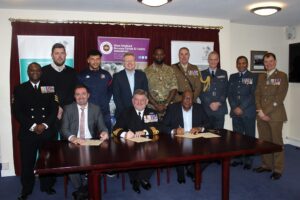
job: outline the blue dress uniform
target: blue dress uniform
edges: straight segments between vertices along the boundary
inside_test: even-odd
[[[205,90],[206,87],[202,87],[204,88],[200,95],[201,104],[202,104],[209,118],[210,125],[215,129],[223,129],[224,125],[224,120],[225,114],[227,114],[228,113],[226,100],[227,94],[228,81],[227,72],[224,70],[220,69],[216,69],[214,76],[211,75],[209,68],[208,69],[201,71],[203,81],[204,80],[206,80],[209,76],[210,78],[210,83],[209,87]],[[211,110],[210,105],[213,102],[217,102],[221,103],[221,104],[218,110],[216,111]]]
[[[112,77],[109,72],[100,68],[99,70],[91,70],[88,68],[84,70],[78,75],[79,82],[83,84],[87,87],[88,87],[90,95],[89,100],[92,103],[99,106],[101,109],[106,127],[108,128],[109,132],[111,132],[111,123],[110,112],[109,103],[112,96]]]
[[[58,104],[55,100],[54,89],[49,90],[49,85],[45,85],[42,81],[39,83],[39,87],[35,90],[30,81],[28,81],[16,87],[14,91],[14,96],[12,108],[16,117],[20,124],[19,138],[20,142],[21,168],[21,174],[22,194],[31,194],[34,186],[34,182],[35,178],[34,173],[34,167],[35,165],[37,152],[44,142],[54,139],[56,134],[55,123],[58,110]],[[55,180],[53,177],[40,177],[40,185],[42,191],[46,191],[54,186]],[[40,134],[38,134],[29,129],[35,124],[40,124],[43,123],[49,127]]]
[[[256,115],[255,96],[255,92],[257,80],[257,75],[246,70],[244,73],[239,72],[231,75],[229,81],[228,94],[228,98],[231,109],[230,114],[232,118],[233,131],[247,135],[255,138],[255,123]],[[241,108],[243,112],[243,115],[238,116],[234,113],[234,109],[238,107]],[[252,165],[252,161],[249,157],[245,157],[244,164]]]

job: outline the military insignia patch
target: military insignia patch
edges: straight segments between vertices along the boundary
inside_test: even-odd
[[[54,93],[55,91],[54,86],[41,86],[40,90],[41,88],[41,93],[45,94],[46,93]]]

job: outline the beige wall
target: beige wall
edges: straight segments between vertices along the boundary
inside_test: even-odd
[[[289,120],[287,124],[288,128],[288,134],[286,134],[286,138],[288,143],[293,144],[299,146],[300,142],[300,125],[299,121],[300,117],[300,108],[298,104],[300,99],[300,83],[290,83],[289,86],[289,91],[286,103],[288,115],[288,120]],[[286,62],[288,63],[288,54],[289,48],[288,50],[288,45],[292,43],[300,43],[300,25],[296,27],[296,38],[292,40],[286,40],[285,38],[285,45],[287,49],[286,52],[287,58]]]
[[[11,25],[7,18],[38,19],[69,20],[90,20],[113,21],[139,22],[164,23],[221,26],[225,27],[220,32],[220,48],[222,68],[226,70],[230,73],[235,72],[235,58],[242,54],[250,57],[250,50],[267,50],[272,51],[278,55],[278,61],[280,69],[287,72],[287,65],[288,61],[287,56],[288,43],[285,39],[284,34],[284,28],[280,27],[252,26],[232,23],[227,20],[199,18],[155,15],[149,15],[118,13],[98,13],[55,11],[12,10],[5,10],[0,10],[0,16],[1,32],[0,43],[2,47],[0,50],[0,57],[2,65],[2,69],[0,75],[0,89],[1,93],[0,104],[0,119],[1,123],[0,144],[0,162],[9,164],[9,170],[2,170],[2,176],[14,175],[12,146],[9,89],[9,77],[11,41]],[[231,121],[229,117],[226,117],[225,127],[231,130]],[[291,136],[300,138],[299,134],[295,133]],[[285,131],[289,126],[290,120],[285,127]],[[294,130],[298,129],[295,125]],[[292,93],[290,89],[289,94]]]

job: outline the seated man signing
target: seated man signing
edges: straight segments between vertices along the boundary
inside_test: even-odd
[[[75,102],[64,107],[64,112],[63,112],[61,133],[65,139],[74,144],[83,145],[86,139],[96,138],[100,138],[100,140],[104,140],[108,139],[108,130],[104,123],[102,114],[100,108],[92,103],[87,103],[90,95],[86,86],[82,85],[75,86],[74,94]],[[79,174],[70,174],[69,177],[73,185],[76,190],[73,194],[74,198],[77,199],[81,196],[88,196],[85,194],[81,194],[84,190],[86,194],[87,190],[82,189],[87,187],[83,177]],[[84,148],[79,150],[85,150]]]
[[[182,102],[175,103],[169,106],[167,110],[166,115],[163,120],[162,132],[170,134],[175,134],[181,135],[187,132],[194,134],[201,133],[207,128],[209,128],[209,120],[201,104],[193,103],[193,92],[189,90],[183,91]],[[183,165],[176,168],[177,172],[177,180],[180,184],[185,182],[184,169]],[[187,175],[193,179],[194,179],[194,169],[190,166],[187,171]]]
[[[133,106],[122,112],[115,125],[113,129],[113,136],[128,139],[135,137],[150,136],[150,137],[159,133],[158,126],[158,117],[157,112],[147,107],[148,101],[147,92],[141,89],[136,89],[133,95],[132,102]],[[135,170],[129,172],[130,181],[135,192],[140,193],[140,188],[139,190],[140,184],[145,190],[149,190],[151,187],[149,180],[153,171],[152,169],[145,169],[143,170]]]

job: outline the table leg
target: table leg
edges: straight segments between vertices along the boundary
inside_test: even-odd
[[[195,165],[195,190],[200,190],[201,186],[202,178],[202,174],[200,162],[196,162]]]
[[[223,159],[222,160],[222,200],[229,200],[229,196],[230,180],[230,158],[225,158]]]
[[[101,200],[101,184],[99,176],[100,173],[95,172],[91,171],[93,172],[89,172],[88,177],[88,183],[89,195],[89,199],[92,200]]]

